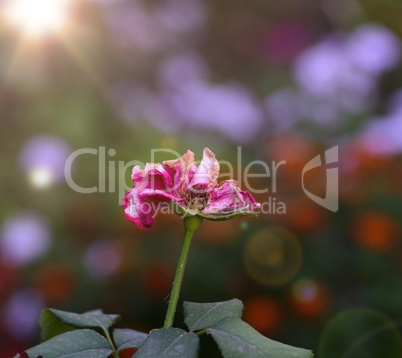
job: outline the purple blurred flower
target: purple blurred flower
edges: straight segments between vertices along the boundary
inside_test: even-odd
[[[2,322],[5,329],[12,337],[19,340],[23,340],[31,338],[38,329],[38,322],[43,305],[43,303],[38,293],[32,290],[26,289],[14,293],[10,298],[5,307]]]
[[[250,91],[243,87],[235,84],[212,86],[207,96],[205,104],[207,108],[206,117],[215,122],[216,128],[222,133],[240,143],[245,143],[253,140],[261,127],[262,121],[262,113],[253,96]]]
[[[366,24],[357,28],[347,39],[344,46],[344,56],[360,70],[362,70],[374,75],[378,75],[395,67],[401,59],[401,44],[397,37],[387,28],[378,24]]]
[[[324,124],[327,129],[338,119],[345,115],[345,111],[340,110],[338,105],[327,99],[319,99],[313,98],[302,92],[292,89],[281,89],[269,95],[265,101],[264,106],[267,113],[268,117],[272,122],[272,129],[274,130],[281,131],[286,130],[301,120],[313,121],[318,124]]]
[[[395,35],[383,26],[374,24],[367,24],[359,27],[348,36],[336,36],[325,40],[309,48],[301,54],[295,64],[295,77],[299,85],[304,89],[316,95],[330,95],[339,90],[359,90],[370,84],[375,79],[374,75],[378,75],[395,67],[400,59],[400,43]]]
[[[394,93],[390,98],[388,102],[388,108],[389,112],[393,113],[396,112],[401,112],[402,110],[402,89],[400,89]]]
[[[375,154],[382,155],[390,155],[398,153],[402,153],[402,107],[396,111],[385,117],[376,118],[368,124],[359,137],[359,141],[365,149]]]
[[[158,81],[162,90],[176,89],[180,90],[184,86],[199,81],[206,81],[209,75],[209,69],[203,58],[196,53],[191,51],[180,53],[168,57],[161,62],[158,71]]]
[[[87,269],[93,276],[101,278],[106,278],[114,274],[119,267],[122,258],[120,252],[115,244],[109,240],[98,240],[90,245],[87,250],[85,256],[85,265]]]
[[[15,265],[22,265],[28,263],[45,253],[49,247],[51,240],[51,232],[49,224],[45,218],[35,213],[22,213],[11,217],[4,222],[0,232],[0,240],[1,256],[5,261]]]
[[[125,121],[127,124],[134,125],[141,123],[141,121],[146,120],[155,127],[168,133],[176,132],[180,128],[180,124],[175,118],[160,96],[153,93],[144,87],[136,83],[129,81],[122,81],[113,85],[109,92],[109,97],[115,109],[118,113],[121,119]]]
[[[237,84],[211,84],[208,79],[208,67],[202,58],[191,52],[187,52],[168,58],[162,62],[159,71],[160,95],[170,116],[184,125],[207,130],[216,130],[233,140],[243,144],[254,139],[262,124],[263,117],[261,109],[251,92],[244,87]]]
[[[388,109],[389,113],[387,115],[371,119],[358,136],[357,141],[364,148],[371,153],[379,155],[390,155],[402,153],[402,90],[397,90],[390,98],[388,102]]]
[[[263,118],[263,113],[259,103],[248,89],[238,84],[211,84],[208,80],[208,68],[204,61],[195,53],[187,52],[166,59],[162,62],[158,73],[159,90],[155,93],[137,84],[130,82],[122,82],[114,85],[110,91],[110,97],[116,109],[125,121],[132,123],[145,119],[156,127],[167,132],[175,132],[181,128],[188,127],[219,132],[230,139],[239,143],[247,143],[254,139],[262,126]]]
[[[374,78],[358,68],[345,57],[343,42],[336,38],[331,38],[311,47],[302,54],[295,63],[294,73],[296,81],[302,91],[305,91],[307,95],[323,100],[328,100],[352,111],[359,111],[365,107],[370,97],[375,89],[376,83]]]
[[[146,89],[133,81],[128,80],[115,83],[109,90],[109,96],[110,100],[122,119],[128,123],[133,123],[140,122],[144,115],[142,108],[145,100],[151,93]]]
[[[127,48],[133,47],[137,50],[147,52],[153,52],[165,49],[171,45],[177,43],[179,36],[185,36],[200,29],[203,25],[205,21],[205,8],[202,2],[198,0],[165,0],[157,6],[152,9],[140,2],[134,2],[122,4],[109,9],[106,14],[109,27],[116,42],[121,46]]]
[[[140,2],[134,2],[129,4],[124,4],[121,6],[109,9],[107,13],[107,21],[113,37],[118,44],[123,47],[133,47],[138,50],[149,52],[155,51],[163,48],[169,43],[165,33],[160,30],[155,18],[152,15]]]
[[[24,171],[27,173],[32,184],[38,187],[44,187],[56,182],[62,181],[64,178],[64,168],[66,160],[71,153],[71,150],[65,141],[58,137],[49,135],[41,135],[32,138],[24,146],[20,153],[20,163]]]
[[[250,91],[239,85],[234,84],[212,85],[207,82],[201,81],[195,81],[182,86],[178,91],[165,91],[164,96],[168,106],[176,117],[183,123],[192,127],[209,130],[216,130],[234,141],[241,143],[246,143],[254,139],[262,124],[263,116],[260,108]]]
[[[390,31],[379,25],[364,25],[359,27],[350,35],[346,37],[335,37],[329,38],[311,47],[302,53],[296,62],[294,68],[295,79],[302,90],[317,98],[329,98],[339,103],[352,111],[361,110],[370,98],[375,90],[377,80],[375,76],[396,66],[400,58],[400,45],[396,37]]]
[[[276,124],[277,129],[281,130],[294,123],[303,120],[324,124],[326,129],[336,126],[352,115],[366,112],[374,106],[377,98],[378,75],[395,67],[400,59],[400,44],[396,37],[387,28],[373,24],[367,24],[359,27],[349,35],[333,35],[310,47],[301,53],[294,64],[293,72],[295,80],[298,86],[296,90],[280,90],[270,95],[264,103],[269,116]],[[282,124],[284,119],[286,124]]]
[[[111,6],[117,4],[117,3],[125,1],[126,0],[88,0],[86,1],[91,1],[97,3],[98,3],[104,6]]]
[[[206,16],[205,7],[201,1],[197,0],[164,0],[156,10],[155,15],[163,30],[175,33],[184,33],[194,31],[199,29],[204,25]]]
[[[264,105],[266,111],[269,119],[272,120],[273,130],[285,130],[292,126],[293,124],[297,122],[300,117],[301,110],[300,109],[300,97],[298,93],[294,90],[290,88],[284,88],[274,92],[266,98]]]

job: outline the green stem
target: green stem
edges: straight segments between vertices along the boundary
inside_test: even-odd
[[[181,252],[178,264],[176,271],[169,302],[165,320],[163,328],[167,328],[172,327],[174,320],[175,315],[180,293],[182,283],[190,245],[193,236],[196,230],[198,229],[202,222],[202,218],[198,216],[191,216],[193,217],[184,218],[185,233]]]
[[[107,328],[105,328],[102,324],[102,329],[104,332],[107,339],[110,343],[113,349],[113,353],[112,354],[114,358],[118,358],[119,356],[116,350],[116,348],[111,337]]]
[[[195,333],[199,336],[206,333],[206,329],[203,329],[197,332]]]

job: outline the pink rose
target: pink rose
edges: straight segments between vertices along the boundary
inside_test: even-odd
[[[147,163],[143,171],[137,165],[133,169],[132,178],[135,185],[125,196],[122,201],[126,219],[135,222],[141,229],[148,229],[152,226],[155,217],[162,203],[171,203],[175,212],[184,217],[197,215],[203,218],[211,220],[225,220],[242,215],[249,215],[256,216],[254,210],[260,206],[248,191],[239,190],[237,180],[225,180],[218,185],[217,179],[219,175],[219,164],[213,152],[205,148],[203,154],[203,159],[198,166],[194,161],[194,153],[188,150],[182,157],[176,160],[163,161],[163,164]]]

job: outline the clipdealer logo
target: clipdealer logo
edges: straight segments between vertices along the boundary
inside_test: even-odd
[[[309,161],[304,167],[302,173],[302,186],[303,190],[308,197],[321,206],[333,212],[337,212],[339,208],[339,171],[338,167],[333,167],[334,163],[338,163],[338,145],[325,151],[324,158],[325,156],[324,163],[327,166],[326,171],[326,192],[324,198],[317,196],[306,189],[304,179],[306,173],[311,170],[315,168],[319,167],[323,165],[321,158],[321,155],[318,155]]]
[[[144,168],[145,164],[137,160],[128,162],[112,160],[117,150],[100,147],[98,149],[92,148],[83,148],[72,152],[65,164],[65,178],[68,185],[75,191],[83,194],[96,193],[118,193],[118,202],[131,187],[133,183],[126,184],[126,173],[136,165]],[[236,167],[231,162],[220,160],[219,162],[221,169],[218,180],[230,180],[236,177],[240,188],[244,186],[250,193],[255,194],[271,193],[264,202],[261,202],[261,214],[286,214],[286,204],[275,197],[278,191],[279,182],[278,175],[281,166],[286,166],[286,161],[267,163],[257,159],[244,166],[242,160],[242,149],[238,146]],[[332,212],[338,212],[339,193],[338,182],[339,170],[337,166],[338,160],[338,145],[325,151],[323,160],[320,154],[311,159],[304,167],[301,174],[301,186],[305,194],[317,204]],[[81,155],[93,155],[97,157],[98,167],[98,182],[91,187],[81,187],[73,180],[72,171],[75,162]],[[326,168],[325,173],[326,191],[324,197],[320,197],[308,190],[305,185],[305,174],[311,170],[322,166]],[[269,182],[268,188],[259,189],[251,186],[249,178],[266,178]],[[159,149],[151,150],[151,162],[155,162],[155,155],[159,152],[164,152],[180,159],[180,154],[170,149]],[[257,174],[255,170],[251,172],[251,167],[258,167]]]

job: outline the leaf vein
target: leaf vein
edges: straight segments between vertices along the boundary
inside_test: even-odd
[[[265,353],[258,348],[257,346],[253,345],[249,342],[243,338],[238,336],[234,334],[229,333],[211,328],[210,327],[209,331],[228,336],[245,344],[252,350],[259,354],[264,358],[266,357]]]
[[[219,302],[221,303],[217,303],[214,307],[212,307],[202,316],[191,326],[196,327],[197,327],[198,324],[209,314],[218,307],[223,304],[227,302]]]
[[[183,333],[182,335],[181,335],[172,342],[162,353],[161,358],[163,358],[165,354],[166,353],[167,353],[173,344],[175,344],[181,340],[179,339],[182,339],[184,335]]]

